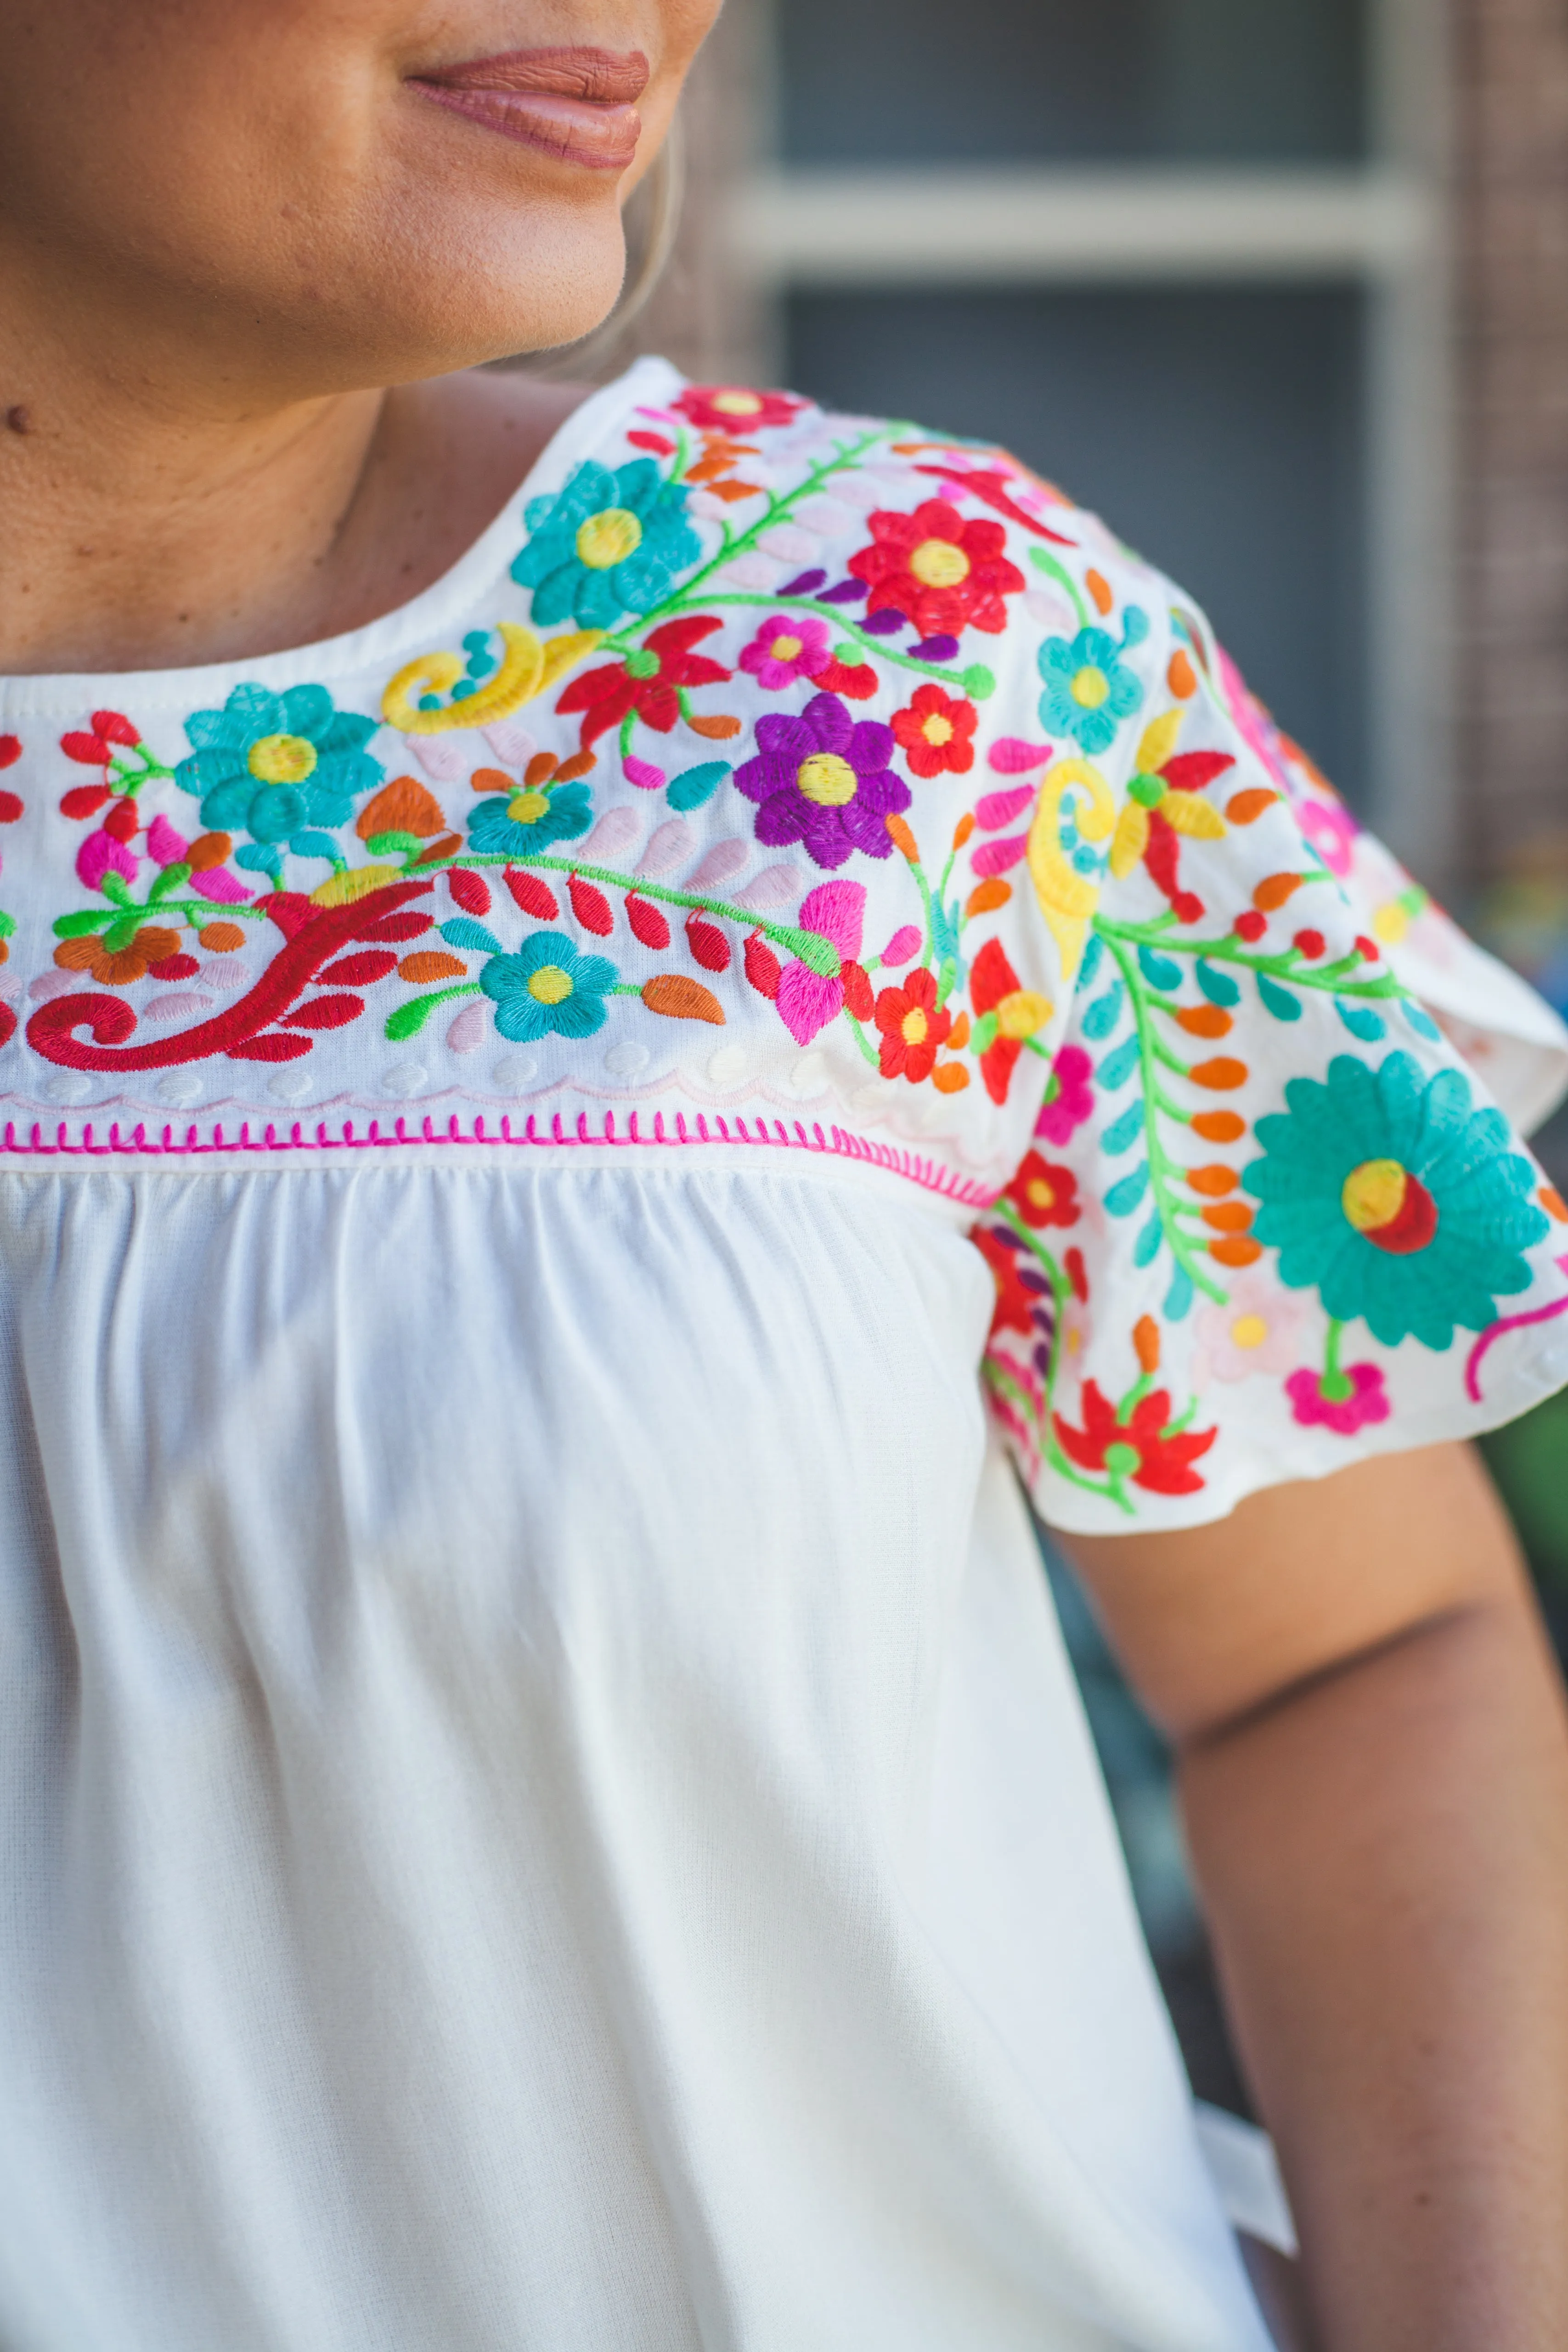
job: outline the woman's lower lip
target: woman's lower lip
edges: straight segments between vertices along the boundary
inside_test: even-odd
[[[629,104],[600,105],[551,94],[482,89],[461,89],[417,79],[412,84],[432,100],[520,142],[535,147],[564,162],[608,171],[624,172],[635,159],[642,126],[637,109]]]

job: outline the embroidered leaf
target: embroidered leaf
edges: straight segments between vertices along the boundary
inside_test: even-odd
[[[694,894],[719,890],[744,867],[751,854],[749,845],[739,839],[731,838],[718,842],[711,847],[688,880],[688,887]]]
[[[1195,964],[1195,974],[1199,987],[1211,1003],[1223,1008],[1233,1008],[1240,1002],[1240,989],[1236,982],[1200,958]]]
[[[660,950],[668,946],[671,935],[668,921],[658,908],[635,893],[628,893],[625,902],[627,919],[635,937],[644,945]]]
[[[1098,932],[1091,932],[1079,970],[1078,985],[1079,991],[1086,991],[1093,984],[1105,951],[1103,940]]]
[[[976,823],[984,831],[994,832],[1003,829],[1031,807],[1037,797],[1037,786],[1026,785],[1020,788],[986,794],[976,803],[973,813]]]
[[[689,768],[671,780],[666,793],[667,802],[671,808],[680,813],[689,812],[706,803],[731,773],[730,763],[723,761],[709,761]]]
[[[286,1026],[315,1029],[329,1029],[343,1026],[359,1016],[364,1010],[363,1000],[357,994],[344,992],[318,997],[284,1016]]]
[[[484,879],[477,873],[463,868],[452,868],[447,871],[447,879],[452,898],[470,915],[481,918],[491,910],[491,894]]]
[[[190,880],[192,870],[189,865],[183,860],[166,866],[153,882],[148,893],[148,904],[153,905],[176,893]]]
[[[386,1021],[384,1034],[391,1042],[401,1042],[417,1034],[438,1005],[447,1000],[447,991],[438,992],[414,999],[397,1008]]]
[[[972,860],[973,869],[977,876],[988,877],[1004,874],[1021,863],[1027,850],[1029,836],[1024,833],[984,844],[974,852]]]
[[[1386,1025],[1382,1016],[1371,1007],[1363,1004],[1350,1003],[1340,998],[1334,998],[1335,1009],[1346,1028],[1356,1037],[1365,1043],[1373,1043],[1383,1038],[1386,1031]]]
[[[475,1051],[484,1043],[489,1028],[489,1005],[483,999],[465,1005],[455,1016],[446,1034],[447,1047],[455,1054],[463,1055]]]
[[[312,1039],[308,1036],[275,1031],[253,1037],[245,1043],[226,1048],[226,1057],[256,1060],[270,1063],[297,1059],[312,1050]]]
[[[468,967],[458,957],[438,950],[418,950],[404,958],[396,967],[400,977],[406,982],[424,985],[444,980],[467,978]]]
[[[294,856],[321,859],[336,866],[340,857],[339,845],[331,835],[317,829],[307,828],[294,834],[289,839],[289,848]]]
[[[864,1024],[873,1019],[875,999],[868,975],[858,961],[851,960],[844,963],[840,975],[846,1006],[853,1017]]]
[[[560,910],[555,896],[542,879],[519,868],[509,866],[503,870],[503,879],[511,897],[523,912],[538,920],[550,921],[558,919]]]
[[[918,928],[906,924],[896,932],[884,950],[880,961],[887,968],[896,968],[907,963],[919,952],[921,943],[921,937]]]
[[[373,950],[340,958],[325,968],[318,976],[321,983],[334,982],[342,986],[369,986],[390,973],[398,967],[395,953],[385,950]]]
[[[1101,1061],[1096,1074],[1100,1085],[1108,1091],[1117,1091],[1138,1068],[1140,1055],[1139,1039],[1134,1032]]]
[[[657,828],[650,839],[637,869],[640,876],[647,877],[658,876],[684,862],[696,845],[692,830],[680,817],[666,821]]]
[[[662,769],[629,753],[623,761],[624,772],[628,782],[640,790],[648,791],[659,791],[666,783],[666,774]]]
[[[1137,1169],[1110,1188],[1104,1200],[1104,1205],[1109,1214],[1120,1218],[1131,1215],[1142,1202],[1147,1188],[1149,1174],[1147,1163],[1141,1163]]]
[[[502,953],[502,942],[489,927],[464,917],[448,919],[439,926],[440,936],[452,947],[483,954]]]
[[[758,933],[752,933],[746,940],[743,956],[744,974],[750,985],[761,994],[770,1000],[776,999],[781,977],[781,965],[778,958]]]
[[[686,974],[666,973],[653,976],[641,989],[642,1000],[651,1012],[672,1018],[701,1021],[724,1026],[725,1014],[716,997],[705,987]]]
[[[1436,1024],[1421,1007],[1409,1000],[1405,1000],[1401,1005],[1405,1020],[1417,1034],[1433,1042],[1442,1042],[1441,1033]],[[1383,1033],[1381,1023],[1377,1033],[1380,1036]]]
[[[1301,1000],[1294,992],[1279,984],[1261,972],[1256,975],[1259,999],[1273,1017],[1283,1022],[1295,1022],[1302,1016]]]
[[[406,832],[389,831],[374,835],[367,839],[366,845],[372,856],[382,860],[399,856],[406,856],[420,851],[423,845],[421,837]]]
[[[609,902],[602,891],[574,873],[569,877],[568,893],[574,916],[584,929],[597,935],[607,936],[613,930],[614,918]]]
[[[742,892],[736,894],[735,903],[752,911],[762,912],[772,907],[797,900],[802,890],[802,877],[795,868],[787,865],[776,865],[763,869]]]
[[[575,853],[586,862],[598,864],[617,863],[641,835],[645,820],[636,808],[622,806],[606,811]]]
[[[1234,755],[1222,752],[1196,751],[1179,754],[1163,763],[1159,772],[1166,782],[1175,789],[1184,792],[1200,790],[1236,764]]]
[[[1151,1216],[1139,1234],[1132,1254],[1133,1265],[1141,1269],[1150,1265],[1157,1255],[1163,1239],[1163,1233],[1160,1216],[1157,1213]]]
[[[1118,978],[1107,991],[1086,1008],[1080,1024],[1083,1035],[1093,1043],[1110,1036],[1120,1017],[1124,997],[1123,983]]]
[[[1174,991],[1180,986],[1181,969],[1170,959],[1145,946],[1139,948],[1138,958],[1142,971],[1152,986],[1168,992]]]
[[[965,915],[971,918],[994,910],[1008,902],[1012,896],[1012,885],[1001,877],[990,877],[981,882],[973,889],[965,902]]]
[[[689,947],[695,960],[704,968],[715,972],[721,972],[728,969],[731,959],[730,946],[722,931],[694,911],[687,919],[686,932]]]
[[[353,936],[366,941],[402,941],[418,937],[432,929],[434,919],[430,915],[400,911],[372,919],[356,929]],[[276,919],[273,902],[268,902],[267,912]]]
[[[1226,806],[1226,816],[1233,826],[1244,826],[1253,823],[1280,798],[1279,793],[1268,788],[1251,787],[1231,796]]]
[[[446,819],[439,804],[426,788],[406,773],[393,779],[365,805],[355,821],[354,830],[375,856],[375,837],[387,834],[411,835],[416,841],[429,838],[446,830]]]
[[[1015,737],[1002,737],[992,746],[988,754],[989,764],[995,772],[1005,774],[1026,772],[1049,760],[1053,747],[1048,744],[1035,744]],[[978,819],[984,826],[988,823],[984,815]]]
[[[1143,1131],[1144,1111],[1142,1100],[1134,1100],[1102,1134],[1102,1148],[1112,1157],[1131,1148]]]
[[[1167,1321],[1177,1322],[1184,1318],[1194,1304],[1194,1287],[1184,1267],[1177,1263],[1163,1306],[1163,1314]]]
[[[63,814],[73,820],[83,820],[96,814],[110,798],[110,788],[104,785],[73,787],[61,797],[60,808]]]

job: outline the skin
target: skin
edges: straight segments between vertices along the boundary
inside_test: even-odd
[[[489,358],[574,341],[610,309],[624,268],[620,204],[655,149],[718,0],[0,0],[0,667],[14,673],[156,667],[257,655],[363,625],[437,579],[500,509],[579,393],[464,373]],[[1562,2344],[1568,2294],[1568,1748],[1562,1702],[1507,1529],[1475,1462],[1451,1447],[1384,1461],[1252,1499],[1219,1528],[1072,1546],[1136,1683],[1177,1744],[1189,1827],[1245,2058],[1279,2146],[1303,2234],[1307,2282],[1328,2352],[1544,2352]],[[503,50],[578,43],[647,57],[644,134],[632,165],[607,172],[504,138],[423,94],[416,77]]]

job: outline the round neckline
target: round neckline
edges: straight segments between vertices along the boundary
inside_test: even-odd
[[[505,572],[523,537],[522,511],[532,498],[560,486],[572,467],[605,438],[616,421],[641,404],[664,405],[683,380],[668,360],[647,356],[584,400],[552,435],[493,520],[447,570],[413,598],[354,629],[295,647],[177,668],[0,675],[0,713],[17,719],[75,714],[85,708],[111,708],[128,700],[142,710],[177,705],[190,708],[223,694],[238,677],[278,690],[330,676],[341,677],[419,648],[458,617],[468,615],[479,593]]]

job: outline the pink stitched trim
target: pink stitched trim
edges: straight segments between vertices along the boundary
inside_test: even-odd
[[[221,1152],[334,1151],[424,1144],[463,1146],[671,1146],[723,1143],[790,1149],[848,1159],[879,1167],[963,1205],[986,1209],[998,1196],[996,1190],[969,1180],[929,1159],[840,1129],[795,1123],[793,1133],[775,1119],[772,1134],[759,1118],[750,1130],[745,1120],[698,1116],[693,1129],[679,1112],[668,1134],[663,1112],[656,1114],[652,1135],[638,1133],[638,1114],[631,1113],[625,1133],[616,1133],[614,1112],[605,1113],[603,1134],[589,1133],[587,1112],[582,1112],[574,1133],[566,1131],[557,1112],[544,1132],[531,1114],[522,1133],[513,1132],[510,1117],[502,1117],[500,1133],[486,1133],[483,1117],[476,1118],[472,1134],[463,1134],[455,1114],[443,1133],[427,1116],[417,1134],[409,1134],[401,1117],[389,1135],[374,1119],[366,1135],[356,1136],[347,1121],[341,1138],[331,1138],[321,1124],[311,1139],[297,1121],[284,1139],[270,1123],[260,1139],[253,1139],[248,1120],[242,1124],[238,1137],[226,1142],[220,1124],[208,1142],[202,1142],[194,1125],[181,1142],[166,1126],[160,1140],[148,1140],[144,1125],[138,1124],[129,1139],[122,1139],[118,1122],[110,1127],[108,1142],[94,1142],[91,1123],[85,1127],[80,1143],[69,1143],[63,1121],[55,1142],[46,1142],[40,1124],[33,1124],[29,1139],[18,1140],[15,1122],[6,1123],[1,1150],[19,1156],[203,1156]]]
[[[1476,1341],[1470,1351],[1466,1366],[1466,1389],[1471,1402],[1481,1402],[1479,1373],[1482,1361],[1495,1342],[1508,1332],[1552,1319],[1568,1311],[1568,1295],[1533,1310],[1500,1319],[1488,1328]],[[1556,1259],[1559,1268],[1568,1274],[1568,1255]]]

